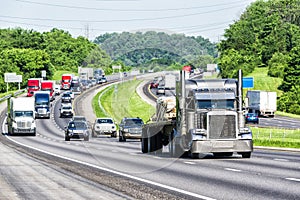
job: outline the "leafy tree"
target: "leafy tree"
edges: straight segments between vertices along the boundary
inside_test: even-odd
[[[268,75],[274,77],[278,77],[283,78],[284,76],[284,70],[286,66],[287,68],[289,57],[289,55],[281,53],[275,53],[269,61],[268,64],[269,69],[268,71]]]
[[[144,33],[139,32],[135,33],[124,32],[119,34],[108,34],[100,36],[100,40],[101,48],[105,50],[112,58],[114,60],[120,60],[127,65],[134,66],[142,66],[145,64],[153,62],[153,59],[158,59],[164,66],[165,64],[169,65],[175,62],[183,64],[190,60],[194,60],[197,56],[202,55],[208,55],[207,45],[208,46],[213,49],[213,45],[209,46],[209,42],[199,37],[196,38],[192,37],[187,37],[182,34],[175,34],[169,35],[163,32],[149,31]]]
[[[24,49],[18,49],[12,48],[14,49],[10,49],[4,50],[0,52],[0,73],[2,74],[11,72],[15,72],[18,75],[22,75],[22,86],[25,87],[28,78],[37,77],[41,77],[41,71],[46,69],[47,78],[52,77],[53,73],[53,68],[51,67],[49,55],[44,51],[40,50]],[[3,80],[5,78],[2,76],[0,76],[0,90],[1,92],[5,91],[6,87]]]

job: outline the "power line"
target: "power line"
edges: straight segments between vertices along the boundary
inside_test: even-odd
[[[145,18],[125,19],[105,20],[92,20],[72,19],[60,19],[40,18],[35,18],[21,17],[2,15],[0,15],[0,17],[5,18],[21,19],[25,20],[44,21],[66,22],[82,22],[86,23],[91,22],[97,23],[112,22],[123,22],[142,21],[151,21],[169,19],[173,19],[177,18],[193,16],[207,14],[216,12],[229,9],[240,7],[245,5],[243,4],[242,6],[242,4],[238,6],[232,6],[224,8],[213,10],[202,12],[193,13],[187,14],[177,15],[161,17]]]
[[[107,8],[100,8],[90,7],[76,6],[72,6],[59,4],[45,3],[32,1],[26,0],[16,0],[16,1],[29,4],[34,4],[39,5],[56,7],[74,9],[94,10],[103,11],[108,11],[127,12],[153,12],[170,11],[189,10],[202,8],[208,8],[222,6],[233,5],[231,4],[241,3],[241,1],[237,1],[228,3],[217,4],[204,6],[191,7],[177,8],[170,8],[162,9],[164,8],[150,9],[127,9]]]

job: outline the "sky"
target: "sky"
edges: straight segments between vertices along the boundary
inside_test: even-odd
[[[130,32],[143,31],[162,31],[171,34],[175,33],[184,34],[188,36],[201,36],[213,42],[217,42],[223,39],[224,30],[236,21],[245,10],[254,0],[1,0],[0,15],[0,28],[14,28],[18,27],[43,32],[49,31],[54,28],[62,29],[69,32],[74,37],[83,36],[91,40],[104,33],[121,32],[125,31]]]

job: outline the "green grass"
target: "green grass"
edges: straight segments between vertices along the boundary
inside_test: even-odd
[[[268,67],[260,68],[257,67],[252,73],[244,77],[253,77],[254,79],[254,88],[250,90],[258,90],[269,91],[273,91],[277,92],[277,96],[281,96],[282,92],[283,91],[278,90],[278,86],[282,83],[282,79],[268,76]],[[244,89],[244,93],[246,94],[247,89]]]
[[[293,114],[287,113],[280,111],[276,111],[276,115],[284,116],[289,117],[300,119],[300,115]]]
[[[263,128],[253,128],[255,127],[251,128],[253,135],[253,141],[255,146],[265,146],[276,147],[295,148],[300,148],[300,130],[279,129]]]
[[[104,90],[98,93],[93,99],[93,106],[97,117],[101,117],[108,116],[112,117],[118,124],[123,117],[139,117],[145,122],[149,120],[150,116],[152,116],[155,111],[155,108],[143,101],[140,96],[136,92],[136,87],[142,82],[139,80],[133,80],[111,86]],[[99,108],[98,100],[100,95],[100,99],[101,105],[104,111]]]

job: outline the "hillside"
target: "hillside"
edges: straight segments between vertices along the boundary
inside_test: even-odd
[[[266,67],[262,67],[264,68],[255,68],[253,72],[247,75],[246,77],[253,77],[254,79],[254,88],[250,90],[260,90],[269,91],[273,91],[277,92],[277,96],[281,96],[283,92],[282,91],[278,89],[279,85],[282,83],[282,79],[280,78],[272,77],[268,76],[268,68]]]

